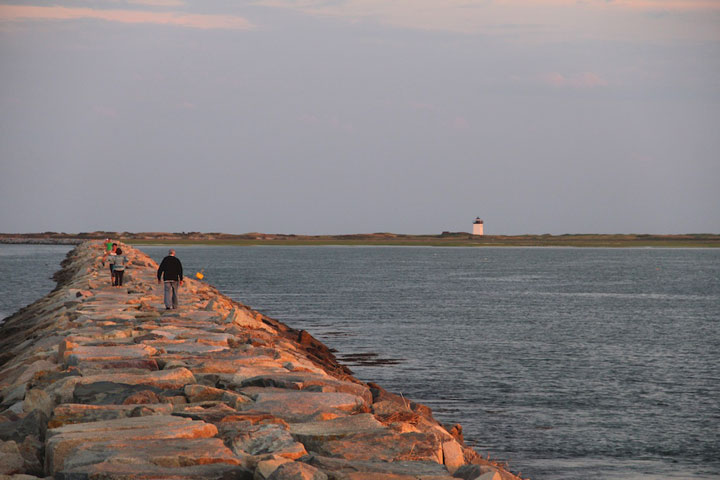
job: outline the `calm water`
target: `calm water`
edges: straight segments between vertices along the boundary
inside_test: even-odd
[[[14,245],[0,244],[0,321],[24,306],[37,300],[54,289],[56,285],[51,277],[60,267],[60,263],[73,247],[61,245]]]
[[[534,479],[603,479],[720,478],[720,250],[509,249],[356,247],[177,247],[188,274],[203,268],[207,280],[226,294],[292,326],[308,330],[340,354],[396,364],[363,365],[347,360],[356,375],[430,406],[440,421],[463,424],[466,441],[494,458],[509,460],[512,469]],[[0,246],[0,253],[17,247],[34,256],[34,263],[17,259],[24,251],[0,254],[0,309],[16,310],[5,298],[15,298],[15,290],[30,290],[30,302],[44,289],[6,281],[18,269],[37,269],[38,274],[22,276],[29,280],[50,275],[57,268],[40,260],[56,253],[55,266],[68,248]],[[141,247],[158,261],[168,247]]]

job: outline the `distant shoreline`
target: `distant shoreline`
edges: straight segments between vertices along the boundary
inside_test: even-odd
[[[0,244],[50,244],[75,245],[87,240],[109,238],[131,244],[156,245],[193,245],[254,246],[258,245],[275,246],[425,246],[451,247],[455,246],[472,247],[593,247],[616,248],[716,248],[720,247],[720,234],[685,234],[663,235],[639,234],[599,234],[525,235],[506,236],[494,235],[476,236],[463,232],[446,232],[436,235],[413,235],[386,233],[311,236],[307,235],[250,233],[238,234],[187,232],[180,233],[148,232],[133,233],[125,232],[59,233],[53,232],[36,233],[0,234]]]

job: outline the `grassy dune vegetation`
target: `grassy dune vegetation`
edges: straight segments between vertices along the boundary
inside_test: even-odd
[[[305,235],[252,233],[238,234],[187,232],[142,232],[138,233],[122,232],[83,232],[75,234],[48,232],[29,234],[0,234],[0,243],[60,243],[85,240],[110,238],[137,245],[234,245],[241,246],[264,245],[283,245],[288,246],[311,245],[336,245],[421,246],[526,247],[640,247],[683,248],[694,247],[703,248],[720,247],[720,234],[692,234],[670,235],[630,234],[602,234],[524,235],[510,236],[494,235],[476,236],[462,232],[446,232],[436,235],[412,235],[385,233],[309,236]]]

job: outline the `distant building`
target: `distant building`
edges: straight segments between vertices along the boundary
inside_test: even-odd
[[[483,220],[478,217],[476,217],[475,222],[474,220],[472,234],[481,236],[484,235],[484,225]]]

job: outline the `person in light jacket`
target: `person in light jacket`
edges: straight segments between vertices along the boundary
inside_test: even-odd
[[[109,262],[111,263],[113,278],[113,286],[123,286],[123,278],[124,272],[129,263],[127,256],[123,255],[121,248],[117,248],[114,256],[109,257]]]

